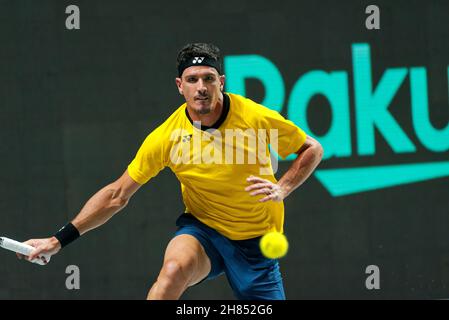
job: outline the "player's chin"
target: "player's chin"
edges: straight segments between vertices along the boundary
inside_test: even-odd
[[[209,114],[212,110],[211,106],[209,105],[199,104],[201,105],[196,105],[196,109],[195,107],[197,113],[202,114]]]

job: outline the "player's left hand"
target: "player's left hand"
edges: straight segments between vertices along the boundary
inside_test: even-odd
[[[277,184],[265,179],[259,177],[251,176],[247,178],[247,182],[251,183],[253,184],[245,188],[245,191],[249,191],[251,196],[261,195],[267,195],[259,200],[259,202],[274,201],[278,202],[283,200],[285,198],[285,194],[282,188]]]

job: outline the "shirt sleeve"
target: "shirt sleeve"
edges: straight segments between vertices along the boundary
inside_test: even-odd
[[[162,126],[160,126],[147,136],[138,151],[135,157],[128,166],[128,173],[133,180],[142,185],[149,181],[153,177],[157,175],[166,165],[163,138],[163,133],[164,131]]]
[[[285,119],[282,115],[275,111],[265,107],[261,105],[262,111],[262,127],[268,130],[277,129],[277,151],[274,144],[273,141],[270,141],[271,148],[280,155],[283,159],[292,153],[297,152],[304,143],[306,139],[306,135],[304,131],[293,123],[292,121]],[[266,132],[270,140],[270,132]]]

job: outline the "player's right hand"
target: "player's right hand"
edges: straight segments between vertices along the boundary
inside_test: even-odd
[[[16,254],[19,259],[25,258],[26,260],[31,261],[37,258],[42,255],[46,255],[51,256],[57,253],[61,249],[61,245],[59,241],[54,237],[49,238],[41,239],[31,239],[24,242],[26,244],[30,245],[36,249],[28,256],[25,256],[20,254]],[[42,259],[45,264],[49,262],[42,256]]]

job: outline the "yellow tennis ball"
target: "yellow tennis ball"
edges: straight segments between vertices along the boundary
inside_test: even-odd
[[[286,237],[282,233],[276,232],[269,232],[262,237],[260,241],[260,249],[264,256],[271,259],[275,259],[283,257],[287,253],[288,249],[288,242]]]

